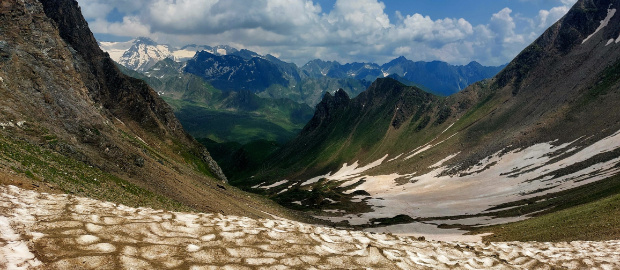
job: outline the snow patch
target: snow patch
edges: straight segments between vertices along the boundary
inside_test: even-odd
[[[439,229],[437,225],[418,222],[413,223],[393,225],[382,227],[366,229],[364,231],[368,232],[379,233],[389,232],[395,235],[404,236],[413,236],[417,237],[422,236],[427,240],[442,241],[478,242],[482,242],[482,237],[490,234],[470,235],[464,235],[465,231],[457,229]],[[410,232],[416,232],[414,234]]]
[[[324,212],[337,214],[335,213],[345,213],[346,211],[338,209],[326,209],[324,210],[322,211]]]
[[[80,236],[76,239],[76,243],[83,245],[86,245],[95,243],[99,241],[100,239],[99,237],[92,235],[83,235],[81,236]]]
[[[337,203],[339,202],[337,201],[336,201],[330,198],[325,198],[325,202],[326,201],[332,204]]]
[[[357,196],[353,196],[350,201],[353,202],[362,202],[363,200],[364,199],[368,197],[364,195],[355,195]]]
[[[390,162],[396,160],[405,154],[402,153],[397,156],[387,161],[388,162]]]
[[[270,189],[275,187],[280,186],[288,182],[290,180],[284,180],[277,182],[267,186],[263,186],[259,188],[266,189]]]
[[[454,136],[458,134],[458,132],[439,142],[434,144],[431,143],[435,141],[439,138],[439,137],[449,130],[459,119],[458,119],[453,123],[451,124],[443,131],[436,137],[428,143],[416,148],[408,153],[409,155],[404,159],[407,160],[425,151],[430,149],[435,146],[440,144],[450,139]]]
[[[423,175],[410,174],[368,175],[355,174],[357,180],[364,179],[364,183],[347,191],[348,195],[359,190],[367,191],[371,196],[363,199],[373,210],[367,213],[345,215],[341,217],[319,217],[336,222],[347,221],[352,225],[368,224],[371,219],[393,217],[401,214],[421,218],[481,214],[485,214],[489,208],[505,203],[570,189],[620,174],[620,157],[598,163],[568,174],[560,174],[562,168],[592,160],[594,156],[620,148],[620,131],[583,148],[575,146],[582,138],[571,142],[557,145],[552,142],[542,143],[510,151],[502,150],[479,161],[475,166],[453,173],[454,168],[447,167],[443,164],[460,153],[448,156],[432,166],[433,170]],[[470,223],[487,225],[511,221],[485,217],[474,220],[456,220],[454,224]],[[401,228],[403,233],[421,233],[415,230],[416,226],[406,224],[402,226],[378,228],[374,231],[391,232],[396,228]],[[355,197],[352,202],[360,202],[363,197]],[[512,218],[517,221],[528,217],[522,216]],[[354,183],[352,179],[341,186]],[[402,180],[397,183],[396,179],[404,179],[404,185]]]
[[[405,160],[407,160],[415,156],[432,148],[433,147],[443,143],[444,142],[450,139],[459,133],[456,133],[439,142],[434,144],[428,143],[424,145],[413,150],[412,152],[415,151],[414,153],[406,157]]]
[[[1,126],[3,130],[4,129],[7,127],[16,127],[23,128],[26,123],[26,121],[19,121],[16,123],[14,123],[11,121],[7,122],[0,122],[0,128]]]
[[[1,238],[0,244],[5,241],[5,245],[0,246],[0,266],[4,267],[7,269],[29,269],[43,265],[30,250],[26,241],[22,240],[21,236],[14,231],[7,217],[0,216],[0,240]],[[27,219],[27,217],[18,215],[16,219]]]
[[[301,186],[310,185],[316,183],[321,179],[329,177],[331,174],[331,172],[328,173],[324,175],[318,176],[310,179],[302,183]]]
[[[135,41],[136,40],[129,40],[131,41],[123,42],[99,42],[99,46],[103,51],[107,52],[114,61],[119,62],[123,55],[127,50],[131,48]]]
[[[187,251],[191,253],[191,252],[195,252],[200,250],[200,247],[196,245],[192,244],[189,244],[186,249],[187,249]]]
[[[141,137],[137,136],[136,137],[136,138],[146,145],[147,145],[149,144],[145,142]]]
[[[177,51],[173,51],[172,54],[174,56],[174,60],[177,61],[182,61],[187,60],[193,58],[196,53],[196,51],[190,50],[175,50]]]
[[[15,127],[15,124],[11,121],[7,122],[0,122],[0,128],[1,126],[4,130],[7,127]]]
[[[349,166],[345,163],[340,170],[333,175],[326,178],[333,180],[346,180],[358,176],[362,173],[368,170],[378,166],[382,164],[384,160],[388,157],[387,153],[385,156],[380,159],[373,162],[363,167],[357,167],[359,166],[357,161],[353,164]]]
[[[457,155],[461,153],[459,151],[458,153],[451,155],[441,160],[435,164],[430,167],[430,168],[434,168],[442,166],[444,163],[448,161],[457,156]]]
[[[493,205],[564,190],[600,180],[619,173],[620,169],[616,167],[620,162],[620,158],[599,163],[568,175],[554,176],[553,172],[573,164],[583,162],[601,153],[612,151],[620,147],[620,132],[612,135],[576,152],[566,144],[555,146],[549,143],[542,143],[523,149],[514,150],[504,154],[500,152],[484,159],[477,165],[457,175],[444,175],[448,168],[440,167],[424,175],[410,178],[410,182],[400,186],[395,186],[395,179],[408,176],[395,174],[379,176],[365,176],[366,182],[354,189],[367,191],[374,198],[366,201],[373,207],[374,212],[362,214],[361,218],[367,221],[372,218],[391,217],[400,214],[420,217],[447,216],[482,213]],[[554,160],[553,153],[569,153],[569,156],[559,160]],[[546,178],[539,177],[548,174]],[[549,190],[536,192],[543,189]]]
[[[595,32],[590,35],[585,39],[582,42],[583,45],[586,42],[597,33],[605,27],[606,27],[611,19],[615,14],[616,13],[616,9],[608,9],[607,12],[608,12],[606,17],[605,19],[601,21],[599,26],[595,31]]]
[[[199,263],[206,268],[216,268],[233,264],[238,268],[275,268],[279,265],[290,265],[295,268],[312,268],[318,265],[330,269],[346,267],[356,269],[370,268],[405,269],[429,268],[436,269],[491,269],[549,267],[616,269],[620,266],[619,241],[594,242],[584,241],[549,243],[494,242],[486,243],[479,241],[480,236],[462,236],[462,231],[454,229],[438,230],[433,221],[366,229],[370,231],[388,230],[393,234],[378,234],[360,231],[344,230],[301,223],[280,218],[258,220],[249,218],[216,214],[171,212],[146,208],[135,208],[74,196],[38,193],[9,186],[0,186],[1,213],[11,213],[0,217],[0,269],[30,269],[77,268],[100,269],[109,266],[109,262],[120,262],[119,269],[179,268]],[[85,237],[80,228],[86,217],[84,213],[117,220],[116,224],[101,224],[106,228]],[[38,229],[49,234],[44,239],[32,240],[35,247],[46,247],[35,251],[46,258],[50,265],[44,265],[32,255],[25,240],[16,231],[32,236]],[[407,237],[411,231],[420,231],[415,236],[424,236],[428,239],[451,241],[447,242],[426,241]],[[172,220],[175,216],[183,220],[188,219],[201,225],[196,227]],[[451,242],[456,240],[469,241],[469,243]],[[110,242],[94,243],[99,239]]]
[[[358,176],[362,173],[368,170],[378,166],[382,164],[384,160],[388,157],[388,153],[385,156],[377,160],[362,167],[359,167],[359,162],[357,161],[351,165],[348,165],[348,163],[343,164],[340,170],[332,175],[331,172],[324,175],[318,176],[310,179],[302,183],[302,186],[313,184],[324,178],[330,180],[348,180],[354,178]]]
[[[412,151],[416,151],[414,153],[406,157],[405,156],[405,160],[407,160],[427,150],[428,150],[434,146],[435,145],[429,144],[425,144],[427,145],[423,145],[420,149],[420,146],[418,151],[418,148],[417,148]]]
[[[441,131],[443,132],[439,135],[443,134],[451,128],[458,120],[448,126],[444,131]]]

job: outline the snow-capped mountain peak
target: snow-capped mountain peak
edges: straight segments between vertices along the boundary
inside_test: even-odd
[[[166,58],[169,58],[179,62],[188,60],[194,57],[197,52],[204,51],[220,56],[238,53],[240,50],[227,45],[209,46],[192,44],[177,48],[167,45],[162,45],[147,37],[139,37],[135,39],[125,42],[100,42],[99,45],[102,50],[108,52],[113,60],[122,65],[130,69],[142,72],[147,70],[158,62]]]
[[[174,58],[171,47],[167,45],[160,45],[153,41],[151,38],[139,37],[133,41],[133,45],[126,51],[123,54],[117,62],[126,67],[138,71],[144,71],[151,67],[156,63],[166,58]]]

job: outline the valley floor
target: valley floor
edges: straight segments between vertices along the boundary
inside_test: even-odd
[[[398,236],[320,227],[282,219],[262,220],[216,214],[170,212],[145,208],[136,208],[69,195],[40,193],[11,186],[0,186],[0,269],[167,269],[171,268],[192,269],[244,269],[251,268],[280,269],[295,268],[318,269],[351,268],[395,269],[458,268],[511,269],[516,268],[539,269],[563,268],[576,269],[588,268],[620,269],[620,241],[543,243],[537,242],[502,242],[492,243],[438,242]]]

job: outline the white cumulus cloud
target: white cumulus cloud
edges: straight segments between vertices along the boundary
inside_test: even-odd
[[[555,0],[559,5],[548,10],[541,10],[530,18],[521,18],[509,8],[499,10],[489,18],[487,23],[474,25],[464,18],[435,18],[422,14],[405,14],[401,11],[396,11],[392,21],[386,13],[386,4],[377,0],[336,0],[334,7],[328,12],[324,12],[320,5],[312,0],[78,0],[93,32],[127,37],[148,36],[159,42],[179,46],[191,43],[211,45],[227,44],[235,47],[253,50],[263,54],[270,53],[301,65],[314,58],[344,62],[362,61],[383,63],[401,55],[413,60],[442,60],[461,65],[474,60],[486,65],[499,65],[509,61],[548,27],[564,15],[577,0]],[[113,21],[107,19],[113,10],[124,17]],[[516,19],[528,21],[527,27],[518,27]],[[520,0],[525,1],[542,1],[538,0]]]

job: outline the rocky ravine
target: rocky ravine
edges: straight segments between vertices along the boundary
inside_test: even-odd
[[[248,218],[215,214],[169,212],[145,208],[135,208],[69,195],[55,195],[20,189],[14,186],[0,186],[0,268],[5,269],[183,269],[246,269],[250,268],[279,269],[297,268],[318,269],[352,268],[395,269],[457,268],[468,269],[512,269],[516,268],[539,269],[563,268],[576,269],[584,268],[615,269],[620,268],[620,241],[596,242],[540,243],[535,242],[483,243],[437,242],[383,234],[341,230],[305,224],[277,218],[256,220]]]

